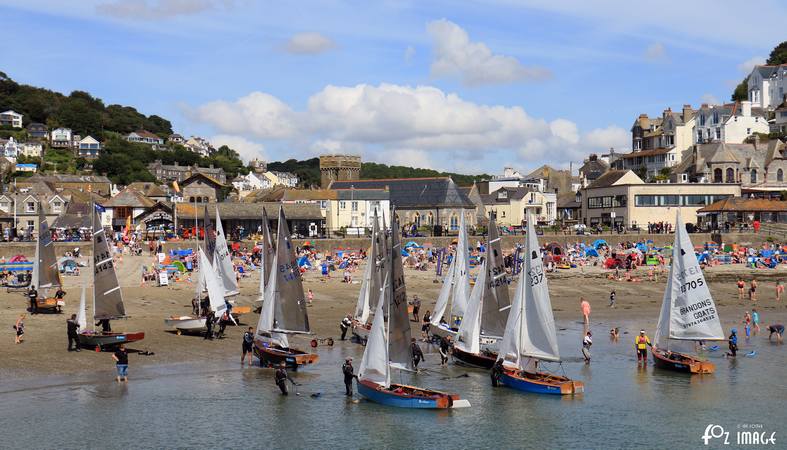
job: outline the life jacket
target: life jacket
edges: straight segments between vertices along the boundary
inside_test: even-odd
[[[647,345],[647,344],[649,340],[647,336],[637,336],[635,339],[635,343],[638,349],[641,350],[646,349]]]

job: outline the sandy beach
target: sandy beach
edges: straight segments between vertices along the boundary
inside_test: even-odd
[[[130,346],[136,350],[148,350],[156,355],[134,357],[133,365],[143,366],[224,361],[237,365],[240,356],[241,336],[247,326],[256,326],[258,315],[253,313],[242,316],[241,327],[228,327],[226,339],[207,341],[198,336],[178,336],[164,325],[164,319],[171,315],[190,314],[194,284],[187,282],[179,282],[167,287],[139,286],[141,265],[150,263],[151,256],[136,257],[124,256],[118,270],[129,319],[113,321],[113,329],[127,331],[143,330],[146,334],[145,340]],[[0,334],[0,379],[34,378],[101,370],[110,371],[113,367],[109,353],[99,354],[92,351],[67,352],[66,320],[78,307],[81,287],[90,273],[83,269],[81,275],[64,277],[67,303],[63,314],[27,315],[25,342],[15,346],[12,326],[19,315],[26,312],[27,300],[22,293],[0,293],[0,323],[4,332]],[[621,332],[632,333],[643,327],[653,336],[667,275],[661,273],[657,282],[647,281],[647,270],[642,268],[634,272],[639,282],[607,280],[607,272],[595,266],[581,269],[560,270],[548,276],[552,304],[559,327],[580,330],[579,297],[585,296],[592,304],[591,327],[597,337],[605,336],[611,327],[622,326]],[[763,325],[787,321],[787,300],[775,301],[775,282],[786,274],[784,266],[771,270],[753,270],[740,265],[712,267],[705,273],[727,333],[731,326],[740,326],[743,314],[753,306],[749,299],[739,300],[735,282],[740,275],[748,282],[755,276],[759,283],[757,306]],[[341,274],[337,273],[330,279],[323,278],[318,271],[310,271],[304,277],[304,288],[314,290],[314,304],[308,310],[311,325],[316,337],[339,337],[339,320],[354,308],[360,283],[346,284],[341,282]],[[422,300],[421,314],[433,307],[440,285],[433,269],[427,272],[405,269],[408,297],[417,294]],[[241,281],[241,293],[236,299],[237,305],[251,305],[257,297],[259,274],[254,273]],[[607,306],[611,289],[617,292],[617,305],[614,309]],[[297,337],[291,340],[295,346],[308,347],[307,337]],[[413,322],[413,336],[420,336],[420,324]],[[581,338],[577,330],[577,348]],[[360,269],[356,274],[356,280],[360,279]],[[88,289],[88,305],[91,298]]]

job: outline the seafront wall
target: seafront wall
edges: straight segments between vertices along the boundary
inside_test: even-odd
[[[539,241],[542,245],[547,243],[556,242],[561,245],[581,241],[589,244],[598,239],[603,239],[612,245],[624,241],[652,240],[656,246],[671,245],[675,236],[671,234],[630,234],[606,234],[587,236],[583,236],[556,234],[548,234],[539,236]],[[322,239],[312,240],[320,251],[350,250],[355,251],[369,246],[369,238],[348,238],[344,239]],[[725,244],[737,243],[743,245],[759,245],[774,237],[764,234],[742,233],[722,234],[722,239]],[[0,243],[0,256],[8,259],[18,254],[25,255],[29,259],[34,257],[35,245],[32,241],[22,243]],[[90,242],[59,242],[54,245],[57,258],[63,256],[65,252],[72,251],[79,246],[82,256],[92,256]],[[406,238],[402,239],[403,244],[412,241],[422,245],[440,248],[449,245],[456,237],[422,237],[420,238]],[[196,250],[196,241],[169,241],[164,244],[165,250],[191,248]],[[524,235],[507,235],[502,237],[502,249],[509,249],[514,247],[516,243],[524,243]],[[698,245],[711,240],[711,235],[704,233],[690,234],[693,244]],[[480,237],[472,236],[469,239],[471,245],[475,245]],[[249,247],[254,245],[254,241],[243,241],[242,245]],[[297,239],[292,241],[300,247],[306,240]],[[143,249],[147,254],[147,245]]]

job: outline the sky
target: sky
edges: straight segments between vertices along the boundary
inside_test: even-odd
[[[591,152],[630,151],[629,128],[640,113],[659,117],[664,109],[728,101],[734,86],[784,38],[776,32],[787,19],[787,4],[768,0],[758,1],[757,14],[741,14],[741,3],[723,0],[665,1],[650,5],[614,0],[577,0],[351,1],[329,0],[286,2],[239,0],[0,0],[0,13],[6,37],[0,41],[0,69],[16,81],[67,93],[83,89],[111,104],[131,105],[144,113],[169,118],[178,134],[207,136],[215,145],[228,144],[246,160],[261,158],[268,161],[313,157],[325,153],[360,154],[364,160],[457,172],[500,174],[505,166],[527,171],[543,164],[576,169]]]

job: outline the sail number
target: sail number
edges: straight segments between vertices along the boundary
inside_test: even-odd
[[[680,289],[681,293],[685,293],[689,290],[696,289],[703,286],[705,282],[701,279],[697,279],[699,280],[693,280],[680,285]]]
[[[500,266],[492,267],[490,270],[492,277],[488,284],[490,288],[494,288],[499,287],[504,285],[508,285],[511,283],[511,279],[508,277],[504,267],[502,265]]]
[[[283,274],[283,279],[286,281],[293,281],[298,278],[299,274],[300,274],[299,269],[296,263],[293,261],[289,263],[279,265],[279,272]]]
[[[94,259],[94,267],[95,265],[94,273],[97,274],[106,270],[113,269],[113,261],[110,256],[108,252],[97,253]],[[102,263],[99,261],[106,261]]]
[[[533,287],[541,283],[544,278],[544,274],[541,268],[538,267],[531,270],[528,274],[528,278],[530,282],[530,286]]]

